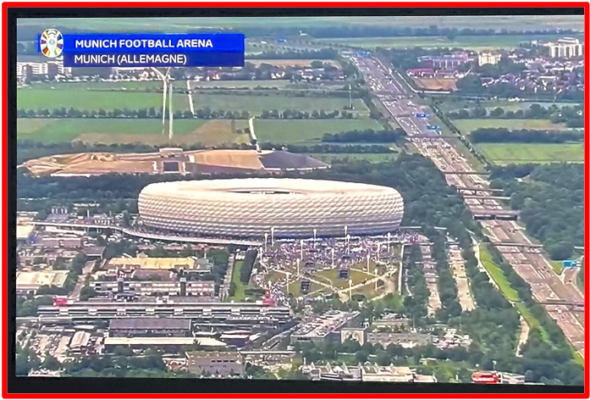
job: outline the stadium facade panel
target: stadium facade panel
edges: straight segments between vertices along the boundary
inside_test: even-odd
[[[317,180],[297,179],[254,178],[244,179],[188,181],[149,184],[140,192],[138,203],[139,213],[142,224],[148,228],[183,233],[192,233],[205,236],[259,238],[266,234],[284,238],[311,237],[315,228],[319,237],[343,236],[346,228],[348,233],[353,235],[386,233],[399,228],[403,215],[403,198],[394,188],[364,184]]]

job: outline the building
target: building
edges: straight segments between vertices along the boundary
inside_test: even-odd
[[[315,366],[313,363],[309,365],[303,365],[301,369],[303,373],[309,375],[312,380],[345,381],[380,382],[388,382],[409,383],[413,382],[428,383],[433,383],[437,382],[435,376],[431,375],[420,375],[408,367],[402,366],[397,367],[393,365],[387,366],[379,366],[368,362],[363,365],[353,366],[348,366],[344,363],[342,367],[338,366],[331,366],[330,362],[323,366]]]
[[[375,329],[386,328],[391,329],[402,328],[410,326],[410,320],[404,317],[397,314],[388,314],[384,315],[381,319],[373,320],[372,325],[371,323],[371,328]]]
[[[71,67],[63,67],[63,58],[58,58],[54,60],[50,60],[41,55],[39,56],[19,55],[17,58],[17,78],[21,79],[37,77],[53,79],[58,75],[71,76]]]
[[[308,342],[341,341],[341,329],[345,327],[357,326],[360,322],[360,312],[356,311],[352,312],[346,312],[334,310],[319,316],[308,322],[301,324],[300,327],[291,334],[291,344]]]
[[[266,234],[276,237],[309,237],[316,228],[318,236],[342,236],[346,225],[350,234],[377,234],[391,232],[399,227],[403,214],[403,198],[394,188],[357,183],[299,179],[268,179],[240,179],[167,182],[150,184],[140,192],[138,202],[139,215],[143,226],[160,231],[173,231],[219,237],[241,237],[245,238],[262,237]]]
[[[448,70],[455,69],[461,65],[471,61],[471,57],[466,53],[460,52],[450,54],[437,56],[426,56],[418,57],[418,61],[420,62],[422,68],[430,68]]]
[[[549,50],[549,56],[552,58],[575,58],[583,56],[584,48],[584,44],[577,39],[573,38],[563,38],[556,41],[558,42],[547,43],[546,46]]]
[[[210,273],[213,266],[211,262],[206,259],[200,259],[196,257],[178,257],[174,258],[150,257],[144,256],[142,257],[128,257],[112,258],[105,267],[106,268],[129,274],[136,270],[160,270],[172,270],[181,271],[189,275],[205,275]]]
[[[185,277],[177,281],[125,280],[120,277],[117,281],[103,280],[90,281],[89,286],[93,288],[99,295],[107,295],[125,292],[132,292],[139,296],[191,296],[209,298],[215,297],[215,283],[212,281],[188,281]]]
[[[258,325],[265,326],[278,326],[291,321],[292,315],[289,307],[281,306],[268,306],[260,303],[230,303],[183,301],[170,301],[154,299],[149,301],[144,300],[132,302],[95,301],[79,302],[69,304],[46,306],[39,306],[38,315],[43,318],[68,321],[93,321],[99,319],[150,317],[162,317],[183,319],[188,318],[206,325],[214,321],[219,324],[225,323],[229,326],[254,326]]]
[[[82,331],[78,331],[73,335],[69,344],[69,348],[72,354],[81,354],[87,350],[90,344],[91,333]]]
[[[18,295],[35,294],[43,286],[63,288],[65,282],[67,277],[67,271],[57,271],[55,272],[17,272],[16,283],[16,290]]]
[[[416,333],[411,332],[395,333],[369,332],[367,335],[367,342],[374,344],[381,344],[384,348],[391,344],[409,348],[417,346],[422,346],[432,344],[433,340],[432,335],[428,334]]]
[[[501,59],[501,54],[490,52],[480,52],[478,58],[479,67],[480,66],[487,64],[495,65],[499,63]]]
[[[110,337],[147,337],[151,336],[156,337],[188,337],[191,333],[191,323],[190,319],[158,318],[125,318],[123,319],[114,319],[110,320],[108,333]]]
[[[347,340],[354,340],[358,342],[362,346],[367,340],[367,328],[353,327],[346,327],[341,329],[341,336],[340,340],[342,344]]]
[[[194,352],[188,354],[188,358],[187,367],[189,372],[199,376],[225,377],[236,376],[242,376],[244,372],[244,367],[242,363],[240,354],[236,352]]]
[[[146,349],[152,347],[162,348],[166,351],[173,352],[178,352],[181,348],[196,345],[204,347],[219,348],[226,347],[226,344],[213,338],[198,338],[198,339],[191,337],[134,337],[130,338],[124,337],[106,337],[104,340],[105,352],[111,352],[117,347],[129,347],[133,349]]]

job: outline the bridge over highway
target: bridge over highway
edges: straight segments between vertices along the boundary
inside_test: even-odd
[[[499,193],[504,193],[503,189],[480,188],[477,187],[456,187],[457,191],[460,192],[480,192]]]
[[[463,197],[466,199],[488,200],[502,200],[506,201],[510,200],[510,197],[506,196],[496,196],[478,195],[464,195]]]

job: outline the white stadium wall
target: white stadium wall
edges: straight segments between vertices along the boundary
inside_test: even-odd
[[[399,227],[403,214],[403,198],[394,188],[356,183],[299,179],[254,178],[246,179],[188,181],[156,183],[146,186],[140,193],[138,203],[139,215],[144,226],[156,229],[199,234],[204,236],[225,237],[262,237],[273,228],[275,237],[309,237],[313,235],[313,229],[317,229],[317,236],[342,236],[346,225],[349,234],[376,234],[389,232]]]

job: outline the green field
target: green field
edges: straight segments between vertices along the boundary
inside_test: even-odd
[[[283,111],[288,109],[311,112],[316,111],[325,110],[326,112],[336,110],[343,110],[348,103],[348,99],[344,98],[326,97],[321,98],[303,97],[292,97],[270,94],[266,96],[252,95],[230,95],[202,94],[198,93],[193,96],[193,103],[195,109],[208,107],[213,110],[249,111],[251,115],[260,115],[263,110],[274,110]],[[353,104],[355,109],[355,113],[362,115],[369,115],[369,110],[361,99],[353,99]]]
[[[113,134],[138,135],[138,141],[142,141],[140,135],[161,135],[161,120],[157,119],[24,119],[17,119],[17,139],[22,140],[33,140],[45,142],[65,142],[73,140],[84,134]],[[204,120],[182,120],[174,121],[174,135],[186,135],[196,130],[210,121]]]
[[[222,88],[254,88],[258,87],[271,88],[284,88],[288,86],[296,86],[288,80],[238,80],[208,81],[203,81],[195,82],[191,81],[191,88],[195,89],[202,88],[213,88],[217,87]]]
[[[540,326],[540,322],[533,316],[528,308],[522,303],[517,291],[513,288],[506,278],[503,271],[494,262],[487,248],[487,245],[480,245],[480,260],[486,270],[498,287],[504,297],[513,304],[526,321],[530,328],[538,328],[544,341],[549,341],[549,336],[543,327]]]
[[[369,119],[355,119],[351,120],[337,119],[327,119],[323,120],[254,120],[254,129],[259,142],[266,142],[286,144],[315,144],[320,143],[320,140],[324,133],[338,133],[344,131],[368,129],[378,130],[383,128],[377,121]]]
[[[487,49],[510,49],[517,48],[520,42],[530,41],[534,38],[529,35],[496,35],[492,36],[459,36],[450,41],[447,37],[436,36],[432,37],[383,37],[349,38],[323,39],[315,41],[321,43],[334,43],[369,49],[374,49],[375,47],[396,48],[410,48],[414,47],[431,48],[461,48],[475,50],[477,51]],[[543,37],[543,40],[551,41],[559,39],[560,35],[548,35]],[[583,40],[581,36],[578,37]]]
[[[548,120],[524,119],[463,119],[461,120],[454,120],[453,123],[463,134],[469,134],[470,132],[479,128],[506,128],[512,130],[529,129],[533,130],[537,129],[550,130],[569,130],[564,123],[555,124]]]
[[[241,269],[244,261],[239,261],[235,261],[232,272],[231,282],[235,284],[235,291],[234,295],[229,297],[228,300],[238,301],[244,301],[245,297],[245,290],[248,286],[243,283],[240,279]]]
[[[137,18],[83,18],[19,19],[17,27],[30,26],[42,28],[57,26],[58,27],[90,30],[119,32],[146,31],[186,32],[187,29],[204,28],[253,27],[257,26],[304,29],[308,27],[324,27],[348,25],[356,25],[413,27],[427,27],[434,25],[439,27],[499,29],[525,29],[529,30],[558,28],[584,30],[584,16],[530,16],[431,16],[427,18],[420,16],[382,16],[360,17],[355,16],[335,17],[215,17]]]
[[[57,89],[25,87],[17,90],[17,109],[37,109],[74,108],[80,110],[95,110],[102,109],[106,111],[117,108],[121,109],[125,108],[134,109],[153,107],[160,110],[162,106],[162,94],[158,93],[111,91],[97,91],[87,90],[87,83],[69,84],[81,86],[53,86]],[[173,99],[173,111],[185,111],[189,109],[188,96],[183,94],[174,94]]]
[[[502,143],[481,143],[476,145],[480,152],[489,160],[495,164],[500,165],[526,163],[576,162],[584,162],[584,144],[580,143],[554,144],[548,144]]]
[[[560,108],[566,106],[572,107],[578,105],[578,103],[566,102],[547,102],[537,101],[512,102],[505,100],[493,100],[489,101],[482,101],[478,104],[490,111],[500,106],[505,111],[511,111],[526,110],[533,104],[538,104],[545,108],[548,108],[554,105]],[[463,109],[470,109],[475,108],[479,105],[474,101],[463,101],[449,102],[445,102],[439,106],[443,112],[457,111]]]

